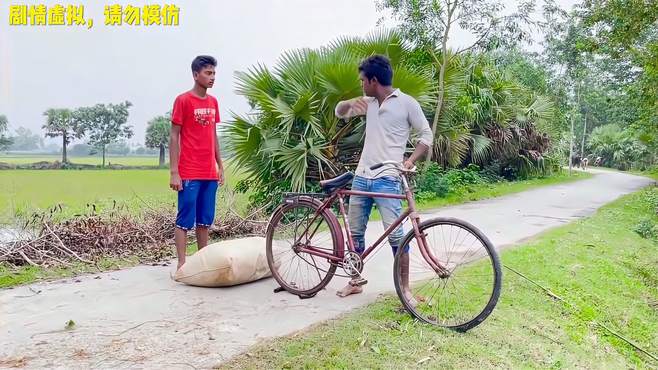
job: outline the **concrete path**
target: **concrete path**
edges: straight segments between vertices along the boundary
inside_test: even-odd
[[[289,334],[374,301],[379,295],[394,291],[392,276],[392,257],[387,247],[382,249],[366,267],[364,276],[370,281],[364,294],[343,299],[336,297],[335,291],[346,283],[345,278],[334,278],[329,287],[312,299],[302,300],[286,293],[272,294],[276,284],[272,278],[233,288],[196,288],[175,283],[169,277],[173,267],[140,266],[130,269],[48,283],[42,283],[0,291],[0,368],[7,359],[23,359],[27,368],[210,368],[243,351],[259,341]],[[498,248],[512,245],[546,230],[592,214],[598,207],[652,183],[650,179],[621,173],[589,170],[597,174],[593,178],[572,183],[547,187],[494,199],[445,208],[435,212],[423,214],[423,219],[439,216],[450,216],[466,220],[482,230]],[[373,222],[368,229],[367,241],[371,244],[382,231],[381,222]],[[74,329],[65,331],[65,325],[70,319],[76,323]]]

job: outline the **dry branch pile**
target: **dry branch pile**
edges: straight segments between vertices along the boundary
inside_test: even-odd
[[[146,207],[139,219],[126,213],[114,212],[100,215],[96,214],[77,216],[65,221],[53,221],[52,213],[36,215],[18,231],[23,236],[14,241],[0,243],[0,261],[14,265],[55,266],[67,265],[73,262],[81,262],[93,264],[106,257],[118,258],[137,257],[143,262],[156,262],[172,257],[174,249],[173,245],[175,210]],[[259,212],[255,212],[245,219],[230,209],[228,211],[218,214],[210,232],[211,239],[223,239],[246,235],[264,235],[266,221],[258,221]],[[193,239],[194,232],[187,234]]]

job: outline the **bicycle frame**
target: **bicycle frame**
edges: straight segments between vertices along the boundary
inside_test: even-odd
[[[381,243],[408,218],[410,219],[418,244],[419,249],[423,257],[437,273],[444,273],[446,269],[431,252],[427,246],[426,235],[420,232],[419,226],[420,222],[420,217],[416,210],[416,206],[412,191],[409,185],[408,180],[405,174],[401,173],[404,194],[379,193],[339,189],[328,197],[316,211],[313,219],[308,225],[312,225],[319,216],[333,205],[338,200],[340,213],[342,217],[345,227],[343,229],[337,221],[338,228],[347,238],[347,247],[350,252],[356,252],[352,238],[344,200],[345,196],[353,195],[374,198],[381,198],[406,200],[408,205],[406,210],[388,227],[375,243],[366,249],[360,257],[364,260],[383,244]],[[302,245],[298,248],[298,252],[303,252],[326,259],[341,266],[345,255],[345,249],[341,248],[338,255],[330,254],[309,245],[300,244],[301,236],[309,232],[308,226],[300,236],[300,240],[295,241],[296,245]],[[316,228],[307,240],[310,240],[317,230]]]

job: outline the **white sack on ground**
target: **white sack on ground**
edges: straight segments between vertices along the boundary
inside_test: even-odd
[[[192,255],[186,258],[186,263],[175,273],[174,280],[190,285],[208,287],[217,287],[237,285],[261,279],[271,275],[267,262],[265,247],[265,239],[261,237],[252,237],[248,238],[229,240],[211,244]]]

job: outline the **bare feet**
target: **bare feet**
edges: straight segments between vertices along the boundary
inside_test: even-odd
[[[363,292],[363,288],[360,286],[354,286],[348,283],[345,287],[338,291],[337,290],[337,295],[340,297],[346,297],[353,294],[359,294]]]
[[[177,268],[176,271],[177,271],[185,264],[185,260],[178,260]]]

